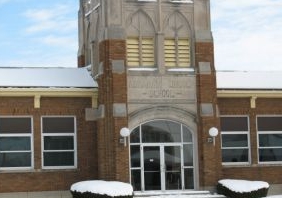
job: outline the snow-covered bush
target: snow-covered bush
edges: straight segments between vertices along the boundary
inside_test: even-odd
[[[73,197],[74,198],[126,198],[133,198],[133,189],[131,185],[126,183],[121,182],[109,181],[94,180],[90,181],[84,181],[76,183],[72,185],[70,190]]]
[[[250,181],[242,180],[224,179],[226,180],[221,180],[218,182],[217,189],[218,194],[222,194],[230,198],[257,198],[266,197],[269,188],[269,184],[267,182],[259,181]]]

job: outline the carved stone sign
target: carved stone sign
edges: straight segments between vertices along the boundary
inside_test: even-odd
[[[195,100],[195,94],[196,96],[195,87],[195,77],[191,76],[179,77],[173,76],[175,77],[169,76],[128,76],[128,97],[129,101],[134,100],[155,100],[159,99],[164,100]]]

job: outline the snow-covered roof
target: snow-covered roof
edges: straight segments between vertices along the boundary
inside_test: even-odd
[[[261,90],[273,90],[282,89],[282,71],[217,71],[216,76],[217,74],[217,89],[232,89]]]
[[[88,88],[94,88],[98,86],[95,80],[91,76],[89,71],[85,68],[0,68],[0,87],[19,87],[17,88],[26,87],[53,87]]]

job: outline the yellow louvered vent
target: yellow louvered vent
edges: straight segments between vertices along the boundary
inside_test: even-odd
[[[154,45],[153,38],[139,38],[135,37],[137,38],[127,38],[127,65],[131,67],[153,67],[154,65]]]
[[[164,44],[165,64],[165,66],[170,67],[189,67],[190,65],[190,45],[189,40],[188,38],[184,39],[177,39],[173,38],[171,39],[165,39]]]

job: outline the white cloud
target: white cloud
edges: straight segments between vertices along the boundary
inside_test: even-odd
[[[234,1],[218,0],[213,0],[212,5],[212,28],[215,40],[215,57],[217,69],[233,69],[256,70],[282,70],[282,58],[281,54],[282,40],[282,8],[282,2],[279,0],[238,0]]]
[[[35,33],[45,31],[51,31],[64,32],[73,30],[77,28],[77,21],[76,16],[72,16],[72,14],[69,18],[68,14],[73,12],[71,12],[73,8],[69,5],[57,5],[52,8],[53,9],[48,8],[40,9],[33,9],[27,10],[24,14],[24,16],[28,18],[32,23],[26,28],[26,32],[31,33]]]
[[[49,35],[42,38],[39,38],[38,41],[44,43],[44,44],[53,46],[58,47],[66,46],[67,48],[71,47],[72,48],[77,48],[78,45],[76,41],[76,36],[75,38],[72,36],[66,36],[62,37],[54,35]]]
[[[0,5],[3,4],[4,4],[10,1],[11,0],[0,0]]]

